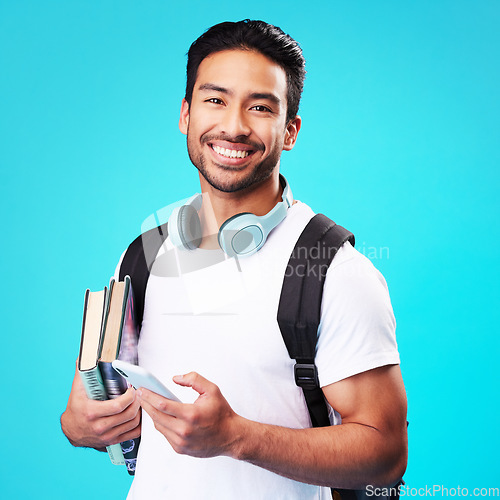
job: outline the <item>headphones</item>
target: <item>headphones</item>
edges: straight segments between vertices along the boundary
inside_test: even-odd
[[[218,233],[218,241],[221,248],[229,257],[249,256],[257,252],[264,244],[270,232],[281,222],[286,218],[288,208],[293,204],[293,195],[286,180],[280,173],[280,182],[283,188],[282,201],[278,202],[272,210],[265,215],[261,216],[246,212],[234,215],[225,221],[221,226]],[[168,221],[168,230],[171,242],[177,248],[192,250],[198,248],[202,240],[202,230],[198,213],[202,204],[202,194],[195,194],[183,205],[174,209]]]

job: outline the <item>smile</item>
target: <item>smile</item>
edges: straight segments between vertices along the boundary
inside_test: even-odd
[[[212,149],[218,154],[227,158],[245,158],[250,155],[251,151],[245,150],[238,150],[223,148],[219,146],[215,145],[211,145]]]

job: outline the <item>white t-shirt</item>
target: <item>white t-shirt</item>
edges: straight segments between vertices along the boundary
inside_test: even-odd
[[[293,428],[311,427],[310,420],[301,389],[295,385],[293,371],[294,361],[290,359],[281,335],[276,317],[282,283],[289,257],[301,232],[314,214],[308,206],[299,202],[291,207],[285,220],[271,232],[264,247],[250,258],[226,259],[220,251],[208,250],[180,251],[172,249],[160,251],[147,284],[143,324],[139,344],[139,363],[159,378],[185,403],[194,402],[198,394],[191,389],[178,386],[171,381],[174,375],[195,371],[216,384],[235,412],[251,420]],[[385,280],[367,259],[347,243],[339,251],[328,271],[324,291],[316,360],[321,385],[325,386],[353,375],[380,366],[400,363],[394,334],[395,323]],[[250,464],[225,457],[202,459],[176,454],[166,439],[154,427],[148,415],[143,411],[142,432],[136,474],[128,496],[129,500],[157,499],[190,500],[214,499],[221,500],[267,499],[300,500],[332,498],[329,489],[297,482]],[[340,423],[339,415],[334,414],[333,423]]]

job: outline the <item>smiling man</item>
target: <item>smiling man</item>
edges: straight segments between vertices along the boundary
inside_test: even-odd
[[[186,97],[182,101],[179,128],[187,137],[188,155],[199,172],[202,195],[200,204],[189,205],[200,226],[200,235],[189,240],[185,214],[170,222],[167,243],[177,263],[202,261],[222,253],[224,228],[242,213],[272,220],[265,236],[248,251],[245,243],[235,255],[212,260],[218,264],[169,277],[152,271],[148,284],[139,347],[139,362],[180,395],[183,403],[173,402],[146,390],[130,391],[114,401],[89,401],[76,375],[67,408],[61,419],[63,430],[74,445],[98,448],[142,435],[136,473],[129,497],[136,499],[331,499],[329,487],[361,489],[367,485],[390,486],[401,477],[406,466],[406,399],[399,366],[394,319],[385,281],[372,264],[347,243],[340,249],[326,276],[317,346],[316,363],[323,394],[330,407],[332,426],[312,428],[304,397],[292,378],[294,361],[288,356],[276,318],[279,296],[288,259],[301,232],[314,215],[307,205],[293,200],[288,185],[279,173],[281,152],[293,149],[301,126],[298,108],[305,73],[303,55],[297,43],[278,28],[256,20],[215,25],[192,44],[188,56]],[[140,406],[145,411],[139,424]]]
[[[301,124],[298,115],[287,121],[287,80],[284,70],[259,52],[239,49],[217,52],[206,57],[199,66],[195,86],[189,100],[184,98],[181,109],[180,130],[186,134],[190,159],[200,172],[203,192],[210,187],[221,192],[236,192],[267,181],[273,173],[277,175],[280,156],[283,149],[290,150],[293,146]],[[244,80],[240,75],[246,75]]]

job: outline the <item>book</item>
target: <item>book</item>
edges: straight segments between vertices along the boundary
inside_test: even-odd
[[[133,294],[130,277],[126,275],[123,281],[110,280],[108,307],[106,311],[99,359],[98,364],[108,398],[113,399],[124,393],[128,387],[128,383],[112,366],[112,361],[119,359],[137,365],[138,328],[135,319]],[[136,466],[137,454],[140,438],[121,443],[125,464],[130,475],[134,475]]]
[[[88,398],[95,400],[106,400],[108,397],[98,365],[98,361],[104,323],[107,312],[108,296],[108,290],[106,286],[104,290],[93,292],[87,289],[85,293],[83,318],[80,348],[78,360],[78,370]],[[125,462],[121,446],[118,444],[107,446],[107,451],[113,464],[118,465],[124,465]]]

